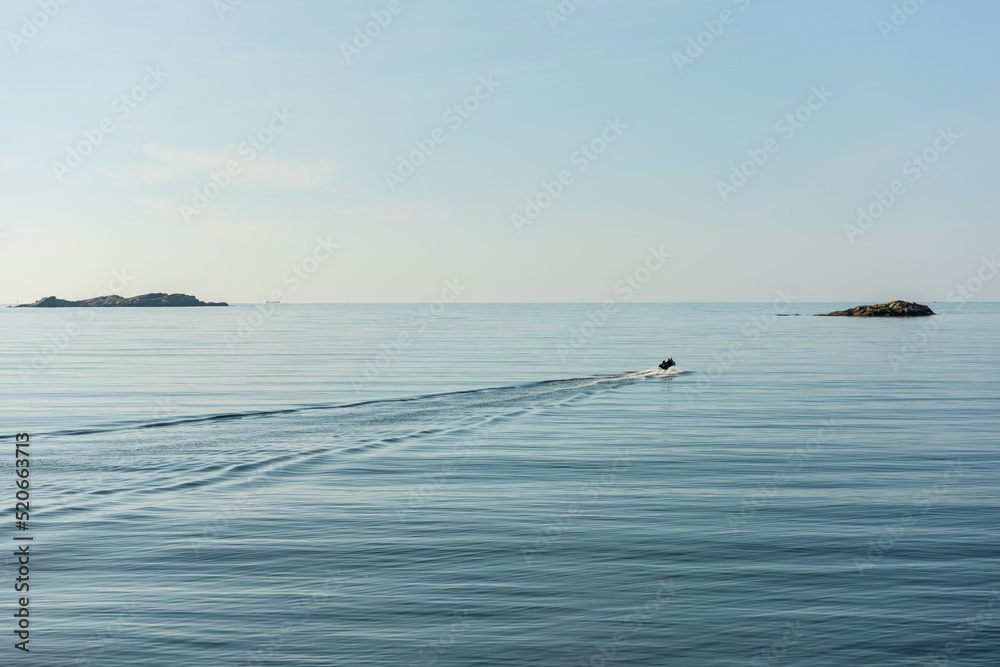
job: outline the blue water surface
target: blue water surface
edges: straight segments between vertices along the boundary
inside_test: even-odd
[[[930,304],[942,317],[900,320],[810,317],[852,304],[619,304],[609,313],[599,305],[244,305],[215,309],[1,309],[0,314],[1,494],[14,504],[14,433],[31,432],[31,531],[15,532],[12,514],[0,524],[0,540],[32,534],[30,655],[13,650],[15,559],[0,556],[0,605],[4,618],[0,665],[676,665],[687,666],[1000,665],[1000,388],[997,304]],[[647,372],[669,355],[684,373]]]

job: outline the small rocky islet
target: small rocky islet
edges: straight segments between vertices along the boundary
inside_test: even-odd
[[[935,315],[932,309],[928,306],[909,301],[896,300],[889,303],[857,306],[846,310],[831,312],[822,316],[867,317],[895,317],[899,318],[918,317]]]
[[[21,304],[15,307],[24,308],[71,308],[94,307],[228,307],[229,303],[219,302],[204,302],[191,295],[181,294],[150,293],[144,295],[129,297],[123,297],[116,295],[111,295],[96,297],[90,299],[75,301],[60,299],[54,296],[45,297],[31,304]]]

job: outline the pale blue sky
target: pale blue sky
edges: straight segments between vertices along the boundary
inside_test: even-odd
[[[349,63],[340,48],[390,0],[337,2],[245,0],[221,20],[211,0],[7,0],[0,9],[0,109],[0,301],[87,297],[103,291],[117,269],[133,276],[121,294],[185,291],[210,300],[261,301],[278,288],[287,302],[427,301],[439,294],[446,278],[463,281],[463,301],[599,301],[614,297],[614,283],[646,261],[649,246],[665,246],[673,259],[634,296],[636,301],[771,301],[777,288],[789,288],[804,301],[940,300],[1000,249],[997,123],[1000,5],[990,0],[955,3],[930,0],[885,40],[877,22],[890,20],[896,0],[794,1],[587,0],[553,30],[545,12],[559,8],[558,0],[401,0],[402,11]],[[178,208],[234,159],[241,171],[207,209],[186,223]],[[448,135],[412,176],[391,192],[384,175],[438,127]],[[518,232],[510,218],[565,169],[574,180],[538,219]],[[780,149],[725,202],[716,184],[771,137]],[[907,189],[881,218],[850,244],[844,228],[898,178]],[[115,128],[61,183],[52,165],[106,118]],[[726,10],[731,21],[682,73],[672,55]],[[339,243],[339,250],[295,290],[286,271],[313,253],[318,236]],[[948,127],[959,136],[916,183],[902,169]],[[815,85],[834,94],[788,139],[774,123],[807,101]],[[276,108],[295,116],[252,163],[239,144],[268,124]],[[609,118],[629,126],[581,173],[573,152],[600,135]],[[443,115],[490,77],[500,84],[457,129]],[[23,22],[50,2],[60,9],[36,35],[22,39]],[[126,118],[114,101],[144,81],[148,88]],[[999,280],[987,283],[976,299],[1000,300]],[[147,77],[147,67],[167,73],[161,83]]]

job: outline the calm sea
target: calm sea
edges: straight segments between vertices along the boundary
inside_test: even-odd
[[[597,305],[287,305],[199,309],[1,310],[0,314],[1,494],[7,514],[0,526],[1,665],[546,665],[729,666],[1000,665],[1000,304],[930,304],[945,317],[899,321],[772,315],[823,312],[856,304],[627,304],[605,314]],[[12,537],[30,535],[30,655],[14,649],[16,562]],[[30,530],[14,529],[14,433],[31,432]],[[647,372],[669,355],[684,372]]]

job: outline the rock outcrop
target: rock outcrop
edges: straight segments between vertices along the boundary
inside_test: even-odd
[[[842,311],[835,311],[821,316],[875,317],[915,317],[928,316],[936,314],[928,306],[906,301],[897,300],[885,304],[867,305],[859,306]]]
[[[22,304],[17,307],[44,308],[98,307],[204,307],[208,306],[219,307],[224,307],[229,305],[223,302],[203,302],[193,296],[182,294],[152,293],[133,297],[123,297],[116,295],[111,295],[78,301],[72,301],[60,299],[53,296],[43,298],[31,304]]]

